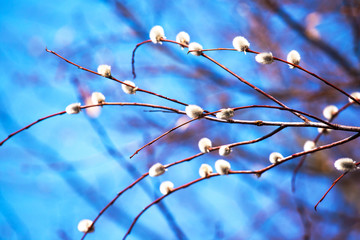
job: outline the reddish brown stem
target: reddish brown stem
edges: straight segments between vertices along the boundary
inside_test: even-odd
[[[341,179],[349,172],[345,172],[333,182],[331,186],[322,197],[317,203],[314,207],[314,210],[317,211],[317,207],[320,203],[321,202],[323,201],[326,196],[335,185],[339,180],[340,182],[340,178]]]
[[[218,112],[220,111],[214,111],[216,112],[212,112],[205,114],[202,116],[198,118],[194,119],[192,119],[181,124],[167,131],[151,141],[146,144],[140,148],[135,151],[130,157],[130,159],[140,152],[140,151],[148,146],[152,145],[154,143],[163,137],[174,131],[179,128],[192,122],[199,119],[203,118],[205,116],[213,114]]]
[[[360,132],[352,136],[336,142],[316,148],[306,152],[301,152],[292,155],[283,159],[280,163],[269,165],[269,166],[259,170],[248,170],[230,171],[229,174],[255,174],[258,176],[278,165],[279,165],[291,159],[310,153],[323,150],[329,148],[348,142],[360,136]],[[149,174],[147,172],[137,180],[124,189],[101,211],[95,219],[92,225],[94,225],[96,221],[123,193],[132,187]],[[149,205],[136,217],[128,231],[124,237],[124,239],[128,235],[138,219],[145,211],[153,205],[159,202],[164,198],[172,193],[162,196]],[[198,154],[182,160],[166,165],[164,166],[167,168],[186,161],[189,161],[204,154],[205,153],[198,153]],[[255,140],[247,141],[248,144],[256,142],[264,139],[276,133],[281,130],[281,127],[267,135]],[[204,178],[200,178],[174,189],[173,192],[189,186],[206,178]],[[208,178],[216,176],[220,176],[217,174],[211,174]],[[217,149],[220,147],[215,147],[208,150],[212,151]],[[85,233],[82,239],[87,235]],[[246,144],[243,141],[242,144]],[[236,144],[240,146],[240,143]]]
[[[106,103],[106,102],[102,104],[89,105],[81,106],[80,108],[82,109],[95,107],[108,105],[127,106],[143,106],[147,107],[164,109],[170,111],[181,114],[184,114],[181,111],[176,109],[164,106],[156,105],[141,103],[118,103],[120,102],[112,103]],[[0,142],[0,146],[2,145],[11,138],[21,132],[27,129],[40,122],[53,117],[61,115],[66,113],[66,111],[60,111],[62,112],[55,113],[39,119],[20,129],[8,135],[9,136]]]
[[[291,186],[292,192],[295,192],[296,188],[295,184],[296,178],[297,173],[299,172],[301,168],[307,157],[307,155],[304,155],[299,162],[293,172],[291,183]],[[332,121],[343,111],[353,103],[347,103],[342,107],[333,115],[331,119],[329,119],[329,120],[330,125]],[[317,142],[324,133],[325,132],[322,132],[318,134],[313,141],[316,145]]]
[[[347,138],[328,144],[324,145],[318,147],[308,151],[304,151],[296,153],[282,159],[280,163],[273,164],[258,171],[259,174],[261,174],[266,171],[278,165],[288,161],[297,157],[299,157],[308,154],[320,151],[334,147],[348,142],[360,137],[360,133],[357,133]]]
[[[298,110],[287,108],[275,106],[265,105],[248,105],[250,106],[237,107],[233,108],[234,111],[242,109],[253,108],[266,108],[282,110],[287,111],[296,112],[306,116],[312,118],[329,126],[336,129],[337,127],[337,126],[327,121],[322,120],[322,119],[315,116]]]
[[[213,118],[207,117],[210,115],[215,115],[213,114],[219,111],[213,112],[208,112],[202,116],[208,120],[215,121],[232,123],[245,124],[257,125],[280,126],[303,127],[316,127],[315,123],[309,123],[305,125],[303,123],[279,122],[252,121],[240,120],[224,120]],[[116,102],[110,103],[104,102],[106,103],[101,104],[81,106],[81,109],[89,108],[93,107],[110,105],[123,106],[143,106],[152,108],[156,108],[163,109],[180,114],[185,114],[184,112],[177,109],[164,106],[150,104],[140,103],[126,103]],[[17,134],[44,120],[48,119],[55,116],[64,114],[66,112],[64,111],[57,113],[41,118],[36,121],[13,133],[12,133],[6,138],[0,142],[0,146],[2,145],[12,137]],[[340,125],[330,125],[329,123],[319,119],[321,121],[335,129],[346,131],[360,131],[359,127],[351,127]],[[255,107],[276,108],[276,109],[289,111],[300,112],[296,110],[264,105],[253,105],[251,106],[246,106],[242,107],[234,108],[235,110],[248,108]],[[317,117],[304,113],[304,115],[317,119]],[[318,127],[323,127],[322,125]]]
[[[149,174],[147,173],[145,173],[131,184],[127,187],[121,191],[105,206],[99,213],[95,218],[92,223],[89,229],[91,229],[103,213],[119,198],[123,193],[131,188],[143,179]],[[86,236],[88,234],[87,232],[82,236],[81,240],[83,240]]]
[[[137,78],[136,77],[135,66],[135,53],[138,48],[142,45],[149,43],[153,43],[152,42],[151,40],[147,40],[137,44],[133,50],[132,55],[132,69],[133,79]],[[188,47],[188,45],[174,41],[170,40],[163,39],[160,41],[165,42],[163,41],[175,43],[183,47]]]
[[[203,53],[201,53],[201,55],[214,63],[219,66],[245,84],[249,86],[258,92],[275,102],[281,106],[285,108],[289,109],[286,105],[282,103],[278,100],[272,96],[263,91],[239,76],[226,67],[210,57]],[[306,122],[309,122],[309,120],[305,117],[298,113],[294,112],[293,111],[294,114]],[[168,40],[165,39],[164,42],[168,42],[178,44],[178,45],[187,47],[187,45],[184,45],[177,42],[176,41]]]
[[[206,58],[225,70],[238,79],[238,80],[252,88],[256,91],[273,101],[279,105],[287,109],[289,109],[287,106],[272,96],[260,89],[254,85],[250,83],[238,75],[233,72],[229,69],[215,60],[203,53],[202,52],[202,56]],[[302,119],[303,121],[308,122],[310,121],[305,117],[298,113],[294,112],[291,112],[295,115]]]
[[[107,205],[101,211],[93,221],[92,227],[98,219],[115,201],[126,191],[131,188],[141,180],[146,177],[149,173],[145,173],[145,174],[131,184],[116,195],[116,197]],[[267,138],[275,134],[285,128],[286,127],[279,127],[274,131],[260,138],[254,140],[233,144],[231,145],[234,146],[243,145],[247,143],[249,143],[247,144],[258,142]],[[186,161],[189,161],[204,154],[205,153],[199,153],[190,157],[167,165],[165,165],[165,168],[168,168]],[[214,147],[208,150],[213,151],[220,149],[219,148],[219,147]],[[243,171],[243,173],[256,173],[256,171],[249,172],[247,171]],[[162,200],[161,199],[165,197],[166,196],[162,196],[160,200],[158,200],[158,202]],[[87,234],[84,234],[83,238],[81,239],[83,240]],[[185,188],[183,186],[178,188],[177,189]],[[219,174],[214,174],[214,176],[218,175]],[[239,171],[236,172],[239,173]],[[176,189],[172,190],[175,191],[175,190]]]
[[[258,142],[259,142],[268,138],[279,132],[285,128],[287,127],[285,126],[281,126],[276,129],[268,134],[256,139],[245,141],[229,144],[228,145],[229,147],[233,147],[242,145],[251,144]],[[177,161],[169,164],[165,166],[167,168],[184,162],[189,161],[206,153],[199,153],[197,154],[192,156],[188,158]],[[208,149],[209,151],[210,152],[218,150],[221,147],[219,146],[215,147],[213,147]]]
[[[144,41],[140,43],[137,44],[133,50],[132,55],[132,69],[133,79],[137,78],[136,77],[135,68],[135,53],[138,48],[142,45],[147,43],[151,43],[151,40],[147,40],[145,41]]]
[[[131,225],[126,233],[123,238],[123,240],[125,240],[132,230],[138,220],[149,208],[163,200],[163,199],[180,190],[188,187],[202,181],[202,180],[209,179],[213,177],[222,176],[217,173],[213,173],[204,178],[199,178],[192,181],[188,183],[173,189],[173,190],[166,195],[164,195],[160,197],[148,205],[136,216]],[[229,171],[228,175],[235,174],[253,174],[257,172],[255,171]]]
[[[123,240],[130,234],[133,228],[140,217],[143,214],[152,206],[158,203],[166,197],[179,190],[182,189],[186,188],[194,184],[203,180],[217,176],[221,176],[217,173],[214,173],[205,178],[199,178],[195,180],[183,185],[173,189],[170,193],[161,197],[160,197],[148,205],[136,216],[128,230],[123,238]],[[274,164],[267,167],[256,171],[246,170],[232,171],[234,170],[229,171],[229,175],[234,174],[255,174],[259,176],[264,172],[270,169],[274,166],[279,164]],[[315,206],[315,211],[317,206],[322,200],[323,200],[328,193],[335,185],[339,180],[347,174],[347,172],[344,172],[339,178],[334,181],[332,185],[329,189]],[[344,139],[340,141],[336,142],[336,144],[328,144],[335,146],[350,141],[349,139],[352,139],[355,135],[347,139]],[[325,148],[328,145],[324,145],[320,150]],[[295,155],[292,155],[288,160],[295,157],[292,157]],[[285,162],[286,161],[282,161],[281,163]],[[358,135],[360,134],[355,134]]]
[[[323,201],[326,196],[335,185],[335,184],[343,178],[348,172],[349,171],[345,172],[333,182],[331,186],[322,197],[314,207],[315,211],[317,211],[317,207],[320,203],[321,202]],[[354,165],[359,166],[360,164],[360,162],[358,162]]]
[[[82,67],[79,65],[67,59],[53,51],[46,49],[46,51],[53,54],[67,62],[81,69],[82,70],[98,75],[104,77],[100,74],[89,69]],[[177,103],[182,105],[187,106],[188,104],[182,102],[175,99],[172,99],[162,95],[149,91],[139,88],[137,88],[137,92],[144,92],[161,98]],[[112,76],[108,77],[105,77],[106,78],[128,86],[132,87],[134,87],[124,82],[119,80]]]
[[[160,197],[148,205],[136,216],[131,225],[126,233],[123,238],[123,240],[127,238],[127,237],[131,232],[131,231],[142,214],[143,214],[152,206],[158,203],[166,197],[179,190],[182,189],[186,188],[192,185],[205,179],[207,178],[199,178],[193,181],[176,188],[175,188],[169,193]],[[216,176],[219,176],[219,174],[213,174],[209,176],[208,177],[208,178]]]
[[[217,173],[215,173],[203,178],[199,178],[188,183],[173,189],[171,192],[166,195],[160,197],[148,205],[136,216],[125,235],[124,234],[123,240],[125,240],[132,230],[138,220],[149,208],[158,203],[168,196],[177,191],[188,187],[203,180],[218,176],[221,176]],[[263,172],[268,170],[272,168],[272,166],[277,165],[279,164],[273,164],[268,167],[261,170],[256,171],[246,170],[233,171],[229,171],[229,175],[234,174],[255,174],[259,177]],[[329,189],[315,206],[315,211],[317,206],[323,199],[324,199],[327,194],[335,185],[339,180],[347,174],[347,172],[344,172],[339,178],[334,181],[332,185]],[[338,141],[342,143],[337,143],[337,145],[340,144],[344,143],[348,141],[349,140],[345,139],[341,141]],[[281,161],[284,162],[286,161]]]
[[[312,72],[304,68],[299,65],[296,65],[283,59],[277,57],[273,57],[273,59],[290,65],[301,70],[314,77],[318,79],[327,85],[335,89],[348,97],[354,101],[358,104],[360,104],[360,101],[350,95],[343,90],[334,85],[323,78]],[[237,51],[236,49],[230,48],[217,48],[213,49],[205,49],[201,50],[204,52],[209,51]],[[248,49],[247,48],[246,52],[254,53],[255,54],[259,54],[260,52],[255,51]]]
[[[1,146],[12,137],[17,134],[25,130],[42,121],[56,116],[61,115],[66,113],[66,111],[63,111],[56,113],[39,119],[32,123],[12,133],[8,135],[9,136],[0,142],[0,146]]]

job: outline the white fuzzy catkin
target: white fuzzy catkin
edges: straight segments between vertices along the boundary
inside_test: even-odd
[[[273,56],[271,52],[262,52],[264,53],[260,53],[255,56],[255,60],[259,63],[264,64],[270,64],[274,61]]]
[[[107,65],[99,65],[97,69],[97,72],[101,75],[105,77],[110,77],[111,75],[111,66]]]
[[[349,158],[341,158],[337,160],[336,160],[334,164],[335,168],[339,171],[347,172],[348,171],[353,171],[359,169],[356,165],[356,163],[353,159]]]
[[[159,176],[165,173],[166,172],[166,168],[160,163],[157,163],[153,165],[149,170],[149,176],[154,177]]]
[[[167,195],[168,194],[173,190],[174,186],[174,184],[170,181],[165,181],[161,183],[160,186],[160,191],[163,195]]]
[[[220,112],[216,113],[216,118],[226,120],[231,119],[234,115],[234,110],[231,108],[227,108],[225,109],[221,109]]]
[[[202,153],[206,153],[210,151],[208,150],[212,147],[212,143],[210,139],[206,138],[203,138],[199,140],[198,145],[199,148]]]
[[[176,41],[180,43],[188,45],[190,41],[190,37],[189,34],[183,31],[182,31],[178,33],[176,37]]]
[[[228,145],[224,145],[220,147],[219,150],[219,155],[222,156],[226,156],[230,154],[232,150],[231,149]]]
[[[94,227],[90,228],[90,227],[92,223],[92,221],[88,219],[84,219],[79,222],[77,227],[80,232],[89,233],[94,232]]]
[[[272,152],[269,156],[269,161],[273,164],[280,162],[282,158],[283,159],[284,158],[283,155],[277,152]]]
[[[129,80],[126,80],[123,82],[129,85],[122,84],[122,90],[127,94],[135,94],[138,88],[136,87],[135,83]],[[132,86],[127,86],[130,85]]]
[[[166,39],[165,35],[164,30],[161,26],[157,25],[158,26],[154,26],[150,31],[149,38],[150,36],[151,41],[155,44],[159,43],[162,44],[161,39]]]
[[[331,132],[332,130],[333,129],[319,128],[318,127],[318,132],[323,134],[327,134]]]
[[[308,140],[304,143],[303,149],[305,150],[303,151],[309,151],[317,147],[316,146],[316,145],[314,141]]]
[[[101,104],[105,102],[105,97],[102,93],[98,92],[93,92],[91,96],[91,102],[94,104]]]
[[[220,159],[215,162],[215,169],[220,175],[224,175],[228,174],[231,168],[231,166],[229,162],[225,160],[221,159]]]
[[[350,94],[352,97],[359,101],[360,101],[360,92],[352,92],[354,93]],[[353,102],[355,101],[350,98],[348,98],[348,99],[350,103],[355,103]]]
[[[323,110],[323,116],[327,119],[329,120],[332,119],[333,116],[338,112],[338,108],[337,107],[333,105],[330,105],[326,107]]]
[[[293,50],[289,52],[287,56],[287,62],[294,63],[292,64],[299,65],[300,61],[301,58],[299,53],[295,50]],[[288,64],[290,69],[296,68],[292,65]]]
[[[67,114],[78,114],[81,110],[81,104],[79,103],[71,103],[73,104],[69,104],[66,108],[65,110]]]
[[[241,36],[238,36],[234,38],[232,42],[234,48],[238,51],[243,51],[246,55],[246,50],[249,49],[250,44],[247,39]]]
[[[210,165],[206,164],[202,164],[199,169],[199,173],[200,177],[205,178],[203,177],[208,177],[213,171],[212,167]]]
[[[200,107],[196,105],[188,105],[187,107],[186,105],[185,111],[187,116],[189,116],[189,117],[194,119],[199,117],[202,116],[204,110]]]
[[[196,56],[200,56],[202,53],[203,48],[201,44],[200,46],[200,44],[196,42],[193,42],[189,44],[188,49],[189,51],[193,51],[190,53]]]

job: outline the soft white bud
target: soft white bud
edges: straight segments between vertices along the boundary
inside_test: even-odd
[[[216,113],[216,118],[221,119],[227,120],[232,118],[234,115],[234,110],[232,108],[228,108],[226,109],[221,109],[220,112]]]
[[[262,52],[264,53],[260,53],[255,56],[255,60],[259,63],[264,64],[270,64],[274,61],[273,56],[271,52]]]
[[[317,147],[316,146],[316,145],[314,141],[307,140],[304,144],[304,145],[303,147],[304,151],[309,151]]]
[[[185,111],[187,116],[189,116],[189,117],[194,119],[199,117],[202,116],[204,110],[200,107],[196,105],[188,105],[187,107],[186,105]]]
[[[107,65],[99,65],[97,69],[97,72],[101,75],[105,77],[110,77],[111,75],[111,66]]]
[[[323,134],[327,134],[331,132],[332,130],[333,129],[319,128],[318,127],[318,132]]]
[[[339,171],[347,172],[348,171],[353,171],[359,169],[356,165],[356,162],[350,158],[341,158],[337,160],[336,160],[334,164],[335,168]]]
[[[215,162],[215,168],[218,174],[219,173],[221,175],[225,175],[229,173],[231,167],[229,162],[225,160],[220,159]]]
[[[228,145],[224,145],[220,147],[219,150],[219,155],[222,156],[226,156],[230,154],[232,150],[231,149]]]
[[[210,139],[206,138],[203,138],[199,140],[198,145],[199,148],[202,153],[206,153],[210,151],[208,150],[212,147],[212,143]]]
[[[93,92],[91,96],[91,100],[93,104],[97,104],[101,103],[101,104],[105,102],[105,97],[102,93],[98,92]]]
[[[289,52],[287,56],[287,62],[294,63],[292,64],[299,65],[300,61],[300,54],[295,50],[293,50]],[[290,66],[288,67],[292,69],[295,67],[292,65],[288,64]]]
[[[190,37],[189,34],[183,31],[182,31],[178,33],[176,37],[176,41],[180,43],[188,45],[190,41]]]
[[[269,157],[269,161],[273,164],[280,162],[284,157],[282,156],[283,155],[277,152],[274,152],[270,154]]]
[[[99,107],[93,107],[89,108],[85,108],[86,113],[89,117],[94,118],[98,117],[99,116],[101,112],[101,108]],[[91,96],[87,96],[84,100],[84,104],[87,105],[92,105],[94,104],[91,98]],[[99,103],[94,103],[97,104]]]
[[[238,36],[234,38],[232,42],[234,48],[238,51],[244,51],[242,52],[246,53],[246,50],[249,49],[250,44],[247,39],[241,36]]]
[[[94,232],[94,227],[92,227],[90,229],[91,224],[92,226],[92,221],[88,219],[84,219],[79,222],[77,227],[80,232],[89,233]]]
[[[166,169],[161,163],[157,163],[153,165],[149,170],[149,176],[154,177],[162,175],[164,172],[165,174]]]
[[[167,195],[168,194],[173,190],[174,186],[174,184],[170,181],[165,181],[161,183],[160,187],[160,191],[163,195]]]
[[[352,97],[359,101],[360,101],[360,92],[352,92],[354,93],[350,94]],[[348,99],[350,103],[354,103],[354,101],[350,98],[348,98]]]
[[[188,49],[189,51],[193,51],[190,53],[196,56],[200,56],[202,53],[203,48],[201,44],[200,46],[200,44],[196,42],[193,42],[189,44]]]
[[[81,104],[79,103],[71,103],[73,104],[69,104],[66,108],[65,110],[67,114],[78,114],[81,110]]]
[[[213,171],[212,167],[210,165],[206,164],[202,164],[199,169],[199,173],[200,177],[204,178],[209,176]]]
[[[337,107],[333,105],[328,105],[330,106],[325,107],[323,111],[323,116],[327,119],[329,120],[332,119],[333,116],[338,112],[338,108]]]
[[[157,43],[158,43],[162,44],[161,39],[165,39],[166,38],[164,33],[164,29],[161,26],[157,25],[158,26],[154,26],[150,31],[150,34],[149,35],[152,42],[156,44]]]
[[[122,84],[122,89],[125,93],[130,94],[135,94],[138,88],[136,87],[135,83],[129,80],[126,80],[123,82],[129,85]],[[127,86],[130,85],[132,86]]]

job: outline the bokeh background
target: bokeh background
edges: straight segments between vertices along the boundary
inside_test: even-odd
[[[96,71],[98,64],[111,64],[113,75],[120,80],[131,79],[131,53],[136,44],[148,39],[149,30],[155,25],[163,26],[167,38],[173,40],[178,32],[185,31],[205,48],[232,47],[232,39],[239,35],[245,36],[255,51],[270,51],[276,56],[284,58],[290,50],[296,49],[302,56],[301,65],[350,93],[360,90],[360,4],[358,0],[277,1],[273,0],[240,1],[226,0],[203,1],[197,0],[158,1],[154,0],[140,1],[105,0],[73,1],[69,0],[41,1],[14,0],[1,2],[0,6],[0,139],[40,118],[64,110],[69,103],[81,102],[94,91],[101,91],[108,101],[141,102],[168,106],[184,110],[183,106],[141,93],[126,96],[118,83],[83,71],[46,52],[46,47],[82,66]],[[12,138],[0,148],[0,239],[80,239],[82,235],[77,229],[78,222],[85,218],[92,219],[115,195],[157,162],[165,164],[186,158],[198,153],[197,142],[201,137],[209,137],[215,146],[258,138],[275,128],[225,124],[201,120],[176,131],[147,148],[130,160],[129,156],[144,144],[188,118],[176,114],[150,111],[140,107],[114,107],[108,106],[94,112],[83,112],[78,115],[64,115],[44,121]],[[266,172],[260,179],[250,175],[232,175],[210,179],[173,194],[143,214],[128,239],[359,239],[360,233],[358,172],[348,174],[330,193],[315,212],[313,207],[340,173],[334,169],[333,162],[339,157],[349,157],[359,161],[359,140],[311,155],[306,160],[297,177],[295,193],[291,191],[291,178],[300,159],[295,159]],[[172,44],[147,44],[139,48],[136,55],[137,78],[133,81],[140,87],[191,104],[197,104],[210,111],[254,104],[274,104],[204,58],[194,56]],[[322,117],[322,109],[330,103],[340,107],[347,103],[347,97],[326,86],[311,76],[278,62],[266,66],[256,63],[253,54],[221,51],[208,54],[247,80],[294,108]],[[158,188],[162,180],[171,180],[176,187],[198,178],[198,168],[203,163],[213,164],[220,157],[214,152],[172,168],[159,178],[148,178],[124,194],[97,222],[95,231],[85,239],[119,239],[124,235],[137,213],[160,195]],[[260,143],[238,147],[226,158],[235,170],[258,169],[268,166],[268,155],[276,150],[286,156],[301,151],[305,141],[317,137],[317,129],[287,128],[275,136]],[[289,113],[273,110],[255,109],[236,112],[237,119],[287,121],[299,121]],[[359,108],[350,107],[336,119],[336,123],[358,126]],[[347,137],[351,133],[333,132],[320,138],[319,144],[325,144]]]

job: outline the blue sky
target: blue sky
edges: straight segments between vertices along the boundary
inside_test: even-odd
[[[249,38],[252,50],[270,51],[284,59],[288,51],[296,48],[301,53],[303,65],[350,92],[357,91],[359,86],[336,61],[295,32],[280,18],[253,1],[166,1],[98,1],[30,1],[18,0],[14,2],[3,2],[0,11],[0,72],[0,139],[28,124],[42,117],[64,110],[68,104],[81,101],[75,81],[87,92],[101,91],[108,101],[141,102],[170,106],[184,111],[184,107],[146,94],[127,95],[123,93],[119,84],[104,78],[82,71],[45,51],[46,47],[95,72],[99,64],[111,64],[113,75],[122,80],[131,79],[131,53],[136,44],[148,39],[148,33],[153,25],[164,26],[166,38],[174,40],[178,31],[188,31],[192,40],[201,43],[205,48],[230,47],[232,39],[239,34]],[[82,235],[76,228],[78,222],[85,218],[93,219],[102,208],[121,190],[130,184],[138,173],[145,173],[154,162],[171,163],[198,153],[197,142],[201,137],[210,137],[216,146],[260,137],[274,129],[267,127],[241,126],[199,121],[166,137],[130,160],[129,156],[138,148],[177,124],[180,115],[147,111],[143,108],[121,107],[103,107],[98,118],[88,118],[84,112],[78,115],[64,115],[44,121],[12,138],[0,148],[0,235],[7,239],[80,239]],[[324,238],[340,234],[342,225],[348,221],[325,219],[333,212],[353,216],[358,208],[351,193],[342,198],[343,188],[334,189],[322,204],[323,211],[314,216],[312,208],[338,175],[331,167],[333,161],[345,154],[356,156],[358,150],[339,149],[316,155],[298,178],[299,187],[295,199],[290,190],[290,179],[298,160],[286,164],[267,173],[260,179],[249,175],[237,175],[209,179],[170,196],[163,201],[169,213],[188,239],[299,239],[304,232],[294,199],[301,200],[310,219],[314,220],[313,227],[322,227],[323,232],[313,230],[313,235]],[[191,104],[198,104],[209,110],[255,104],[272,104],[208,61],[191,55],[171,44],[156,45],[148,44],[139,48],[136,54],[137,77],[134,81],[142,88]],[[254,55],[230,52],[216,52],[209,54],[250,82],[284,100],[289,106],[321,116],[322,108],[328,104],[341,106],[347,102],[346,98],[326,88],[308,75],[298,71],[289,71],[288,65],[276,63],[273,67],[257,65]],[[138,185],[125,194],[98,221],[95,232],[86,239],[117,239],[123,236],[138,212],[156,198],[161,181],[172,180],[177,187],[197,178],[198,167],[203,163],[213,164],[219,157],[215,154],[210,154],[173,168],[158,178],[146,179],[142,186]],[[349,52],[345,56],[354,67],[358,67],[358,58],[352,52],[352,32],[340,10],[344,6],[340,2],[323,9],[319,0],[312,4],[284,3],[282,7],[297,21],[304,25],[310,14],[317,13],[321,20],[316,26],[320,39],[341,52],[340,46]],[[288,129],[282,133],[257,145],[247,145],[237,149],[227,158],[235,169],[257,169],[267,166],[269,153],[276,150],[288,155],[301,151],[303,142],[316,136],[316,129]],[[176,239],[174,227],[156,205],[145,213],[133,230],[130,239]],[[239,119],[267,119],[292,121],[296,119],[289,114],[256,110],[239,113]],[[338,119],[340,123],[356,125],[357,109],[351,109]],[[340,134],[323,139],[325,143],[345,136]],[[130,174],[126,164],[131,164],[138,172]],[[347,239],[356,239],[357,232],[351,230]],[[109,149],[117,150],[117,156],[111,155]],[[294,96],[287,97],[286,90]]]

